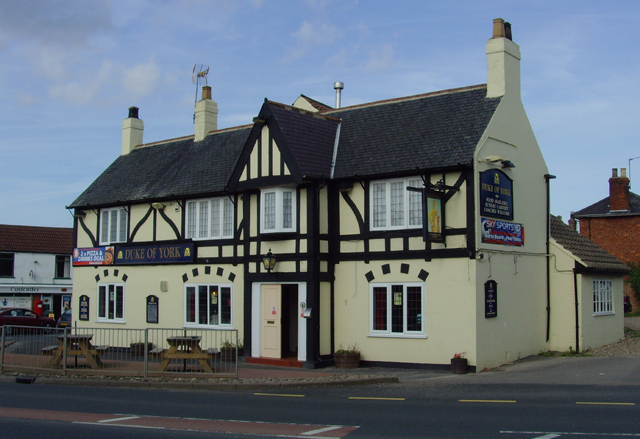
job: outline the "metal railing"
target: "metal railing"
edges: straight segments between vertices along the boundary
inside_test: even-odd
[[[155,328],[141,329],[101,328],[45,328],[18,326],[3,326],[0,340],[0,371],[53,371],[65,374],[83,374],[125,376],[183,376],[187,374],[192,377],[238,377],[238,330],[202,329],[198,328],[162,329]]]

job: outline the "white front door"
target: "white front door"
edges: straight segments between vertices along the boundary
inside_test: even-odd
[[[282,354],[281,338],[282,328],[281,330],[282,316],[282,290],[280,285],[270,285],[263,285],[261,291],[261,304],[262,302],[261,317],[262,328],[261,335],[261,357],[276,358],[281,358]]]

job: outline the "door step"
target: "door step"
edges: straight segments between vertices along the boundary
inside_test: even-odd
[[[299,361],[294,358],[277,358],[255,357],[246,357],[245,362],[249,364],[256,364],[276,366],[284,367],[301,368],[303,367],[303,362]]]

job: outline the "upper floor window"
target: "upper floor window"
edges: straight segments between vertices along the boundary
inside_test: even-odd
[[[232,200],[226,196],[218,198],[195,200],[187,202],[186,213],[186,238],[197,240],[204,239],[213,239],[232,238],[234,233],[234,206]]]
[[[69,255],[56,255],[55,268],[55,278],[70,278],[71,274],[70,273],[71,261]]]
[[[127,233],[128,213],[124,208],[120,207],[105,209],[101,210],[101,219],[100,242],[101,245],[106,245],[114,243],[127,242]]]
[[[609,279],[595,279],[593,282],[593,309],[595,315],[610,314],[614,314],[613,299],[613,282]]]
[[[375,181],[370,184],[371,230],[388,230],[397,229],[418,228],[422,227],[422,196],[420,192],[407,191],[407,187],[413,187],[422,188],[423,184],[422,179],[418,177],[411,177],[413,178]]]
[[[186,326],[232,326],[232,289],[231,285],[187,285],[185,292],[185,318]]]
[[[261,230],[264,233],[277,232],[294,232],[296,227],[296,193],[295,189],[289,188],[271,188],[265,189],[261,192]]]
[[[372,284],[370,303],[371,314],[370,319],[370,331],[372,335],[403,337],[412,336],[425,336],[424,323],[425,301],[423,284],[415,283],[399,283],[397,284]]]
[[[0,252],[0,277],[14,277],[14,253]]]

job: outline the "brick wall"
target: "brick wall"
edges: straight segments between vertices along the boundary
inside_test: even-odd
[[[580,233],[584,235],[625,263],[632,262],[640,262],[640,215],[633,216],[618,216],[591,218],[580,218]],[[630,286],[625,281],[629,278],[625,275],[624,295],[630,296],[634,311],[640,310],[640,302],[632,292]]]

